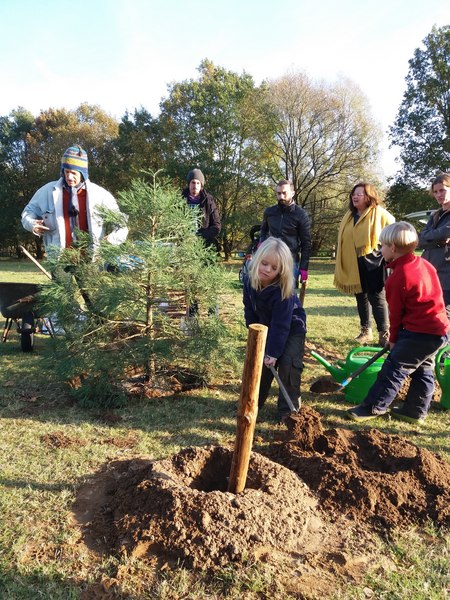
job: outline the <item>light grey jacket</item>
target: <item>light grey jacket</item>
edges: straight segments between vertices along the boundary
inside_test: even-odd
[[[441,285],[443,290],[450,290],[450,244],[446,244],[446,240],[450,238],[450,211],[442,211],[439,209],[432,214],[427,223],[419,235],[419,248],[424,250],[422,257],[432,264],[436,268]]]
[[[50,182],[38,189],[22,212],[21,218],[23,227],[31,233],[36,219],[42,219],[49,230],[43,236],[44,245],[47,252],[52,245],[61,248],[65,248],[65,226],[63,212],[63,177],[56,181]],[[87,204],[87,215],[89,232],[92,237],[94,246],[98,245],[99,241],[105,236],[103,220],[98,213],[98,208],[103,207],[115,211],[120,212],[116,201],[112,194],[100,186],[86,180]],[[126,240],[128,233],[128,227],[121,227],[108,234],[108,241],[115,246]]]

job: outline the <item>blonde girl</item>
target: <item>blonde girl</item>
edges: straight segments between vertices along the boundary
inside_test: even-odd
[[[268,367],[275,366],[295,408],[299,407],[301,378],[303,367],[304,348],[306,329],[306,317],[305,312],[294,292],[293,263],[292,255],[288,247],[281,239],[270,237],[260,245],[251,262],[248,275],[244,280],[243,302],[246,325],[260,323],[268,327],[268,333],[259,396],[259,408],[262,408],[268,396],[274,376]],[[282,422],[290,413],[289,407],[281,393],[278,397],[278,421]]]
[[[281,293],[283,299],[289,298],[294,292],[293,267],[293,259],[289,249],[285,243],[279,238],[270,237],[262,244],[251,262],[249,270],[251,286],[258,290],[260,290],[268,284],[280,285]],[[262,268],[268,264],[271,263],[275,265],[275,270]],[[274,275],[269,284],[267,281],[266,271],[272,275]]]

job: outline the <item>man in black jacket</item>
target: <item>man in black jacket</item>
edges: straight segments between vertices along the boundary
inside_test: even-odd
[[[294,202],[294,190],[292,182],[288,180],[280,180],[276,187],[276,193],[278,200],[278,204],[265,209],[260,234],[260,243],[271,236],[282,239],[290,249],[293,256],[296,284],[297,288],[299,275],[302,282],[306,282],[308,277],[308,268],[311,249],[311,234],[310,221],[306,211]]]

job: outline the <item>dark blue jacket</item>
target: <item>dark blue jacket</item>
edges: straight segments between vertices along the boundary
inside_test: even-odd
[[[292,334],[306,333],[306,314],[297,296],[293,294],[289,299],[281,300],[281,288],[277,285],[271,285],[259,291],[252,288],[248,276],[244,280],[243,300],[245,321],[248,328],[249,324],[259,323],[268,326],[268,332],[265,353],[270,356],[278,359],[283,354],[288,337]]]

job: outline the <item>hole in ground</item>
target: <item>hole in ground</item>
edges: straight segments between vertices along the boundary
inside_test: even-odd
[[[220,447],[216,447],[205,453],[201,457],[197,454],[194,459],[184,465],[184,473],[189,476],[185,480],[185,484],[189,487],[193,489],[205,492],[211,492],[215,491],[226,492],[228,488],[229,479],[233,454],[231,450]],[[252,462],[250,461],[245,489],[260,489],[265,487],[260,473],[252,468]]]

